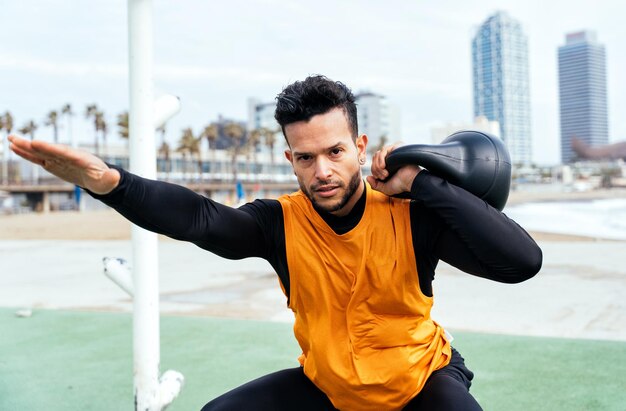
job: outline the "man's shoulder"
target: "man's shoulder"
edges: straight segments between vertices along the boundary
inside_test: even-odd
[[[251,202],[247,203],[238,208],[244,211],[271,211],[277,209],[275,208],[280,208],[280,204],[278,199],[256,199]]]
[[[274,199],[256,199],[253,201],[247,203],[238,208],[252,216],[263,229],[281,224],[283,215],[282,208],[278,200]]]
[[[300,190],[282,195],[276,200],[283,206],[290,204],[299,204],[301,205],[309,201],[306,195]]]

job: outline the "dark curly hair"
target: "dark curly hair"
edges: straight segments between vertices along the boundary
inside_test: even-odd
[[[281,128],[285,136],[285,126],[294,122],[310,120],[313,116],[326,113],[335,108],[343,109],[348,121],[354,139],[356,139],[358,131],[357,112],[354,96],[349,88],[341,82],[335,82],[322,75],[308,76],[304,81],[297,81],[287,86],[276,98],[277,104],[274,116]]]

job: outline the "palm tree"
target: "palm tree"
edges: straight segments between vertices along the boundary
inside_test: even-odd
[[[187,156],[192,157],[199,152],[199,142],[200,140],[195,137],[191,128],[186,128],[182,130],[183,133],[179,142],[177,150],[179,152],[183,155],[183,173],[186,173],[188,170],[187,160]]]
[[[85,118],[90,120],[93,116],[94,122],[94,128],[95,132],[94,136],[95,140],[94,139],[95,145],[94,144],[96,156],[97,155],[99,155],[99,148],[98,129],[97,118],[96,114],[98,113],[98,109],[96,105],[97,104],[91,104],[86,107],[85,114]]]
[[[194,138],[190,141],[189,152],[191,158],[196,157],[198,171],[199,175],[199,179],[202,179],[202,168],[201,145],[201,138]]]
[[[216,142],[219,137],[219,129],[217,123],[211,123],[205,127],[199,137],[200,138],[205,138],[207,141],[210,155],[209,170],[210,172],[214,171],[212,167],[214,165],[215,161]]]
[[[0,137],[3,143],[3,150],[2,173],[1,171],[2,179],[2,185],[8,185],[8,177],[7,179],[8,171],[8,141],[5,136],[4,138],[1,133],[4,129],[4,116],[0,116]]]
[[[29,135],[31,141],[34,140],[34,133],[37,129],[38,127],[36,123],[35,124],[33,120],[28,121],[23,127],[18,130],[21,134],[25,135]]]
[[[6,111],[3,117],[2,123],[3,125],[4,130],[6,130],[9,135],[12,131],[14,126],[13,117],[9,111]]]
[[[248,152],[252,153],[253,172],[256,174],[258,169],[257,158],[257,151],[259,146],[261,142],[261,138],[263,135],[262,129],[254,129],[249,132],[247,144]]]
[[[185,176],[188,169],[187,162],[187,156],[189,152],[189,147],[191,139],[193,139],[193,131],[190,127],[182,130],[182,135],[178,143],[177,152],[181,153],[183,160],[182,168],[183,172],[183,176]]]
[[[164,166],[166,174],[168,180],[169,178],[169,174],[171,170],[170,163],[170,154],[171,150],[169,145],[164,139],[158,149],[158,155],[162,158],[164,159]]]
[[[120,137],[128,141],[129,139],[129,115],[128,111],[125,111],[119,114],[118,113],[117,119],[118,133]]]
[[[264,137],[264,143],[268,148],[270,152],[270,161],[272,173],[274,170],[274,166],[275,162],[274,157],[274,152],[276,141],[276,134],[281,131],[274,131],[270,129],[266,128],[262,128],[261,130]]]
[[[8,147],[8,140],[4,137],[4,149],[3,154],[2,173],[3,179],[2,181],[4,185],[8,185],[9,179],[9,171],[10,151]],[[5,130],[9,134],[13,131],[13,118],[10,112],[6,111],[4,115],[0,116],[0,131]]]
[[[48,114],[44,124],[46,126],[51,126],[53,130],[53,140],[55,144],[58,143],[58,112],[55,110],[51,110]]]
[[[108,131],[108,125],[105,120],[103,112],[97,111],[95,114],[94,123],[97,134],[98,130],[101,134],[104,154],[106,155],[107,149],[107,142],[106,138]]]
[[[72,139],[72,125],[71,118],[74,114],[72,111],[71,104],[67,103],[62,107],[61,112],[65,116],[67,120],[68,134],[68,143],[69,143],[73,146],[75,145]]]
[[[245,131],[244,127],[239,124],[235,122],[228,122],[224,127],[224,132],[226,136],[230,139],[232,144],[230,150],[232,155],[231,160],[231,166],[233,174],[234,182],[238,181],[237,174],[237,157],[243,144],[243,142],[245,135]]]
[[[126,146],[126,151],[130,157],[129,146],[129,114],[127,110],[117,115],[117,120],[116,124],[118,127],[118,133],[121,138],[125,140]]]

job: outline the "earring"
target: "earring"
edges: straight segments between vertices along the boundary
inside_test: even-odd
[[[359,162],[361,165],[365,164],[366,160],[363,158],[359,158]]]

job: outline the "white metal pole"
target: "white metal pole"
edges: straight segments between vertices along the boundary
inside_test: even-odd
[[[157,251],[157,235],[132,225],[134,303],[133,310],[133,336],[134,380],[135,410],[148,411],[160,411],[159,386],[160,337],[158,301],[159,297]],[[152,0],[128,0],[129,38],[129,77],[130,99],[129,122],[130,148],[130,168],[133,173],[152,179],[156,178],[155,133],[153,115],[153,83],[152,60],[153,56],[152,25]]]

